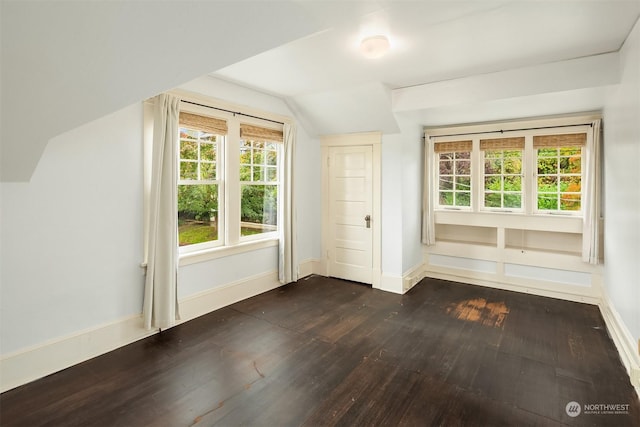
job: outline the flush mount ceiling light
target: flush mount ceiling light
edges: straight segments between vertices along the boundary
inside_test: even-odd
[[[389,40],[386,36],[382,35],[375,35],[363,39],[360,45],[360,49],[364,56],[372,59],[381,57],[387,53],[390,48],[390,44]]]

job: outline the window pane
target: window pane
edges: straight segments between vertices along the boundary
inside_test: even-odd
[[[538,192],[556,192],[558,188],[557,187],[557,176],[543,176],[538,178]]]
[[[581,190],[581,180],[580,176],[564,176],[560,178],[560,187],[561,191],[565,192],[574,192],[579,193]]]
[[[493,207],[500,208],[501,206],[501,194],[499,193],[485,193],[485,207]]]
[[[218,184],[210,185],[178,185],[178,223],[179,245],[183,246],[218,240]]]
[[[501,191],[502,190],[501,185],[501,177],[499,176],[488,176],[486,177],[485,178],[485,187],[484,185],[485,190],[497,191]]]
[[[504,198],[504,207],[507,208],[518,208],[518,210],[521,206],[521,195],[519,194],[515,194],[505,193]]]
[[[504,179],[504,190],[507,191],[521,191],[522,187],[522,182],[521,184],[522,178],[519,176],[505,176]]]
[[[216,178],[216,167],[215,163],[201,163],[201,175],[200,179],[203,180],[215,180]]]
[[[504,162],[504,173],[507,174],[518,174],[521,172],[522,164],[521,160],[518,158],[507,158]]]
[[[251,181],[251,167],[249,166],[241,166],[240,169],[240,181]]]
[[[197,142],[193,141],[189,141],[181,140],[180,145],[180,158],[183,159],[197,160]]]
[[[276,167],[267,167],[266,170],[266,181],[269,182],[276,182],[278,179],[278,175],[277,173],[278,171]]]
[[[180,180],[198,180],[197,171],[197,162],[180,162]]]
[[[275,151],[268,151],[266,154],[266,160],[267,158],[266,164],[269,165],[277,165],[277,152]]]
[[[466,160],[470,159],[471,155],[471,152],[455,152],[455,159],[466,159]]]
[[[451,192],[447,192],[441,191],[439,194],[439,204],[445,206],[453,206],[453,193]]]
[[[456,177],[456,190],[469,191],[470,191],[471,183],[471,178],[468,176],[464,177]]]
[[[449,175],[453,173],[453,161],[449,160],[443,160],[445,161],[440,161],[439,170],[439,174],[442,175]]]
[[[240,164],[251,164],[251,150],[246,148],[241,148],[240,151]]]
[[[485,159],[485,174],[500,174],[502,171],[502,160],[500,159]]]
[[[471,171],[471,165],[470,161],[462,160],[464,161],[460,161],[456,162],[456,173],[460,175],[470,175]]]
[[[440,190],[452,190],[453,188],[453,176],[441,176],[440,179],[439,186]]]
[[[538,193],[538,209],[543,210],[558,210],[557,201],[557,196],[554,192],[553,194],[547,193]]]
[[[253,167],[252,180],[255,181],[264,181],[263,168],[260,166],[255,166]]]
[[[253,163],[256,164],[263,164],[264,160],[263,152],[258,150],[254,150],[253,157]]]
[[[579,194],[573,194],[561,193],[560,198],[561,196],[560,203],[560,210],[577,211],[581,210],[581,203]]]
[[[457,192],[456,195],[456,206],[464,206],[469,207],[471,204],[471,196],[470,192]]]
[[[275,185],[241,185],[241,235],[244,236],[269,232],[277,230],[277,197],[278,187]]]
[[[549,174],[553,174],[557,173],[557,157],[546,157],[544,158],[539,158],[537,164],[538,162],[538,175]]]
[[[216,159],[215,147],[213,144],[207,143],[201,143],[200,146],[200,159],[203,161],[215,161]]]

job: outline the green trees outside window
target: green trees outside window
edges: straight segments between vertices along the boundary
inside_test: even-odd
[[[278,166],[278,144],[273,142],[250,140],[242,140],[240,148],[241,220],[241,236],[265,233],[277,230]]]
[[[522,150],[488,150],[484,152],[484,207],[489,208],[509,208],[518,209],[522,208]]]
[[[439,204],[443,206],[462,207],[467,207],[471,206],[471,154],[468,150],[464,152],[449,152],[439,153],[439,180],[438,184],[439,194]]]
[[[542,148],[537,150],[537,206],[539,210],[580,211],[581,205],[582,147],[553,147],[551,148]]]
[[[178,200],[178,229],[179,245],[183,246],[218,240],[219,236],[218,213],[220,198],[218,176],[218,153],[220,141],[223,137],[201,131],[184,128],[180,128]]]

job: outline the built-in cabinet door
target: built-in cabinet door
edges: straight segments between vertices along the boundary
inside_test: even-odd
[[[370,284],[373,278],[373,232],[372,221],[376,220],[373,216],[373,169],[372,164],[373,146],[361,146],[329,147],[329,201],[328,272],[330,276]]]

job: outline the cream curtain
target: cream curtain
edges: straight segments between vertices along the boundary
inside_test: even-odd
[[[432,190],[436,177],[434,166],[434,145],[429,141],[429,137],[425,136],[424,147],[423,182],[422,207],[422,233],[421,240],[424,245],[430,246],[435,244],[435,223],[434,210],[435,196]]]
[[[600,248],[601,200],[601,120],[597,119],[592,122],[592,138],[587,138],[586,153],[584,163],[585,164],[586,178],[583,195],[584,218],[583,225],[583,241],[582,256],[583,262],[591,264],[598,264],[601,256],[599,249]]]
[[[295,139],[296,131],[295,126],[285,123],[283,127],[283,149],[280,190],[279,194],[280,200],[278,218],[279,242],[279,281],[284,284],[296,281],[298,278],[298,265],[296,257],[296,225],[293,184],[293,168],[295,149]]]
[[[145,328],[166,328],[172,326],[178,318],[177,287],[178,254],[177,235],[177,166],[176,157],[178,138],[179,99],[171,95],[161,94],[154,99],[154,116],[151,181],[150,186],[148,221],[148,233],[145,237],[146,252],[148,257],[144,296],[143,313]]]

